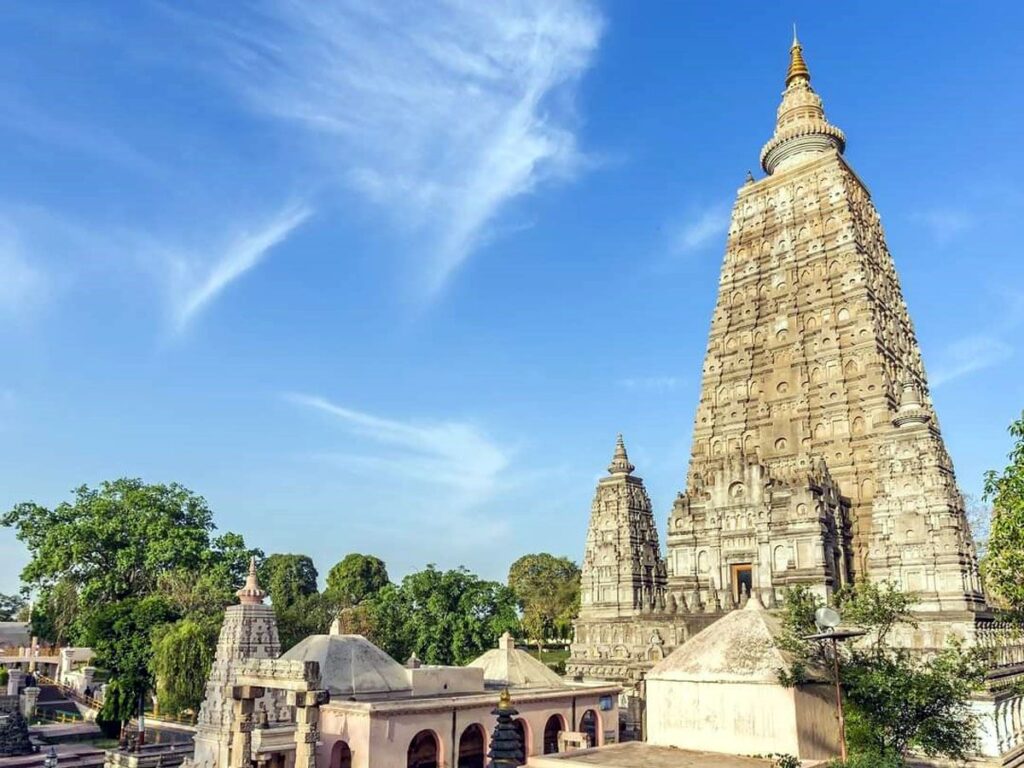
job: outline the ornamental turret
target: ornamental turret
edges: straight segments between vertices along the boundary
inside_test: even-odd
[[[810,71],[803,57],[802,48],[795,30],[790,52],[790,61],[786,77],[786,86],[778,111],[774,134],[761,151],[761,164],[766,173],[771,174],[778,169],[788,167],[810,155],[822,154],[833,150],[841,154],[845,147],[845,136],[841,130],[827,121],[820,96],[812,89]]]

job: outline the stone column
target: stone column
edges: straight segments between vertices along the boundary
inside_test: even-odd
[[[295,768],[316,768],[316,748],[319,738],[319,707],[328,700],[328,692],[315,690],[313,691],[298,692],[289,695],[289,703],[295,707],[296,738]]]
[[[34,686],[27,687],[22,691],[21,704],[22,713],[27,720],[31,720],[34,716],[36,710],[36,706],[40,695],[40,689]]]
[[[250,768],[251,762],[253,719],[255,700],[263,696],[265,692],[263,688],[252,686],[234,686],[232,690],[233,708],[233,723],[231,737],[231,754],[228,768]]]
[[[9,674],[7,688],[7,695],[14,696],[18,696],[25,676],[25,672],[19,669],[9,669]]]

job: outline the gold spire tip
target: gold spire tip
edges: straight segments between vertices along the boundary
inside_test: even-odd
[[[810,73],[802,54],[802,47],[796,36],[795,24],[794,27],[794,36],[793,43],[790,50],[790,62],[786,77],[786,86],[788,87],[794,79],[801,78],[809,82],[810,80]]]

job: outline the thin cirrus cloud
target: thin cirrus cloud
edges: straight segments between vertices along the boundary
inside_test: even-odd
[[[501,486],[501,477],[511,461],[511,453],[473,424],[461,421],[447,421],[416,423],[385,418],[345,407],[320,396],[298,393],[289,393],[283,396],[291,403],[329,415],[346,432],[361,440],[356,453],[331,453],[323,456],[358,472],[362,471],[373,477],[382,471],[397,476],[414,485],[422,484],[446,489],[452,493],[444,501],[454,510],[468,509],[493,497]]]
[[[0,282],[0,312],[14,318],[21,317],[44,298],[49,287],[44,273],[31,263],[22,239],[17,229],[6,222],[0,222]]]
[[[201,30],[200,39],[213,44],[217,69],[253,110],[301,127],[328,171],[369,200],[386,208],[424,247],[418,252],[417,282],[433,295],[492,231],[495,218],[507,204],[551,177],[570,177],[580,166],[572,105],[575,84],[592,63],[604,21],[587,0],[495,2],[382,3],[359,0],[335,3],[299,3],[271,0],[254,13],[238,12],[232,4],[230,16],[210,17],[209,6],[183,19]]]
[[[930,377],[931,387],[936,388],[1006,362],[1014,355],[1014,347],[1008,340],[1015,337],[1017,329],[1024,323],[1024,293],[1000,290],[991,302],[997,309],[992,315],[997,319],[984,332],[964,337],[949,344],[939,353],[937,365]]]
[[[728,205],[719,203],[692,212],[683,222],[671,231],[670,250],[677,255],[690,255],[701,251],[713,245],[721,245],[721,240],[728,228],[730,220],[730,211]]]
[[[201,257],[197,259],[179,255],[167,257],[172,273],[171,309],[175,329],[180,333],[233,282],[258,265],[269,253],[312,215],[312,209],[305,205],[293,205],[284,209],[254,228],[241,231],[230,238],[217,257],[211,260]]]

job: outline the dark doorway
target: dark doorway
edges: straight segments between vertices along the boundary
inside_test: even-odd
[[[564,721],[560,715],[552,715],[547,721],[544,731],[543,754],[552,754],[558,752],[558,737],[561,732],[565,730],[565,725]]]
[[[352,756],[351,751],[348,745],[345,741],[337,741],[332,748],[330,764],[330,768],[352,768]]]
[[[739,602],[745,594],[748,596],[752,593],[753,584],[752,571],[752,564],[748,563],[742,564],[735,564],[731,566],[733,593],[734,601]]]
[[[437,738],[433,731],[426,730],[418,733],[410,743],[407,755],[407,768],[438,768],[438,756],[439,750]]]
[[[476,723],[466,728],[460,736],[457,768],[485,768],[485,735],[482,727]]]
[[[597,713],[593,710],[587,710],[582,717],[580,723],[580,731],[587,736],[587,747],[594,747],[598,746],[599,719]]]

